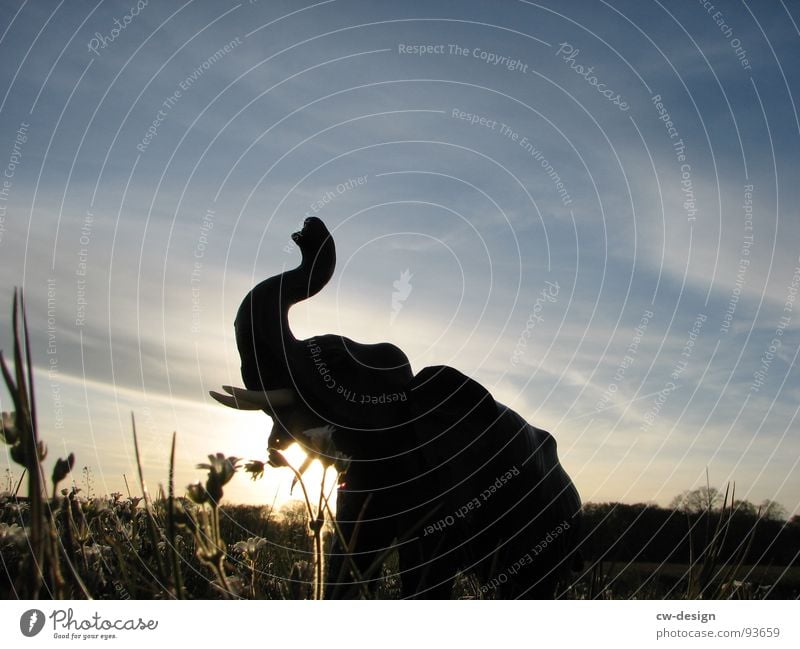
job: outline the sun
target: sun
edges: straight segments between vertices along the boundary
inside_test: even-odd
[[[189,463],[197,456],[202,457],[205,448],[224,448],[227,454],[242,458],[242,464],[254,460],[266,461],[269,420],[265,420],[263,412],[229,411],[215,408],[203,414],[203,419],[191,420],[196,428],[211,431],[203,435],[202,448],[190,456]],[[292,489],[294,473],[287,467],[274,467],[267,465],[261,478],[254,481],[242,470],[239,477],[226,486],[226,500],[231,503],[267,506],[278,510],[292,500],[305,501],[301,485],[296,483]],[[331,468],[326,471],[319,461],[315,459],[303,474],[303,483],[313,506],[317,508],[321,488],[324,484],[324,496],[328,498],[331,510],[335,512],[337,471]],[[294,443],[282,452],[294,470],[300,470],[308,455],[301,445]],[[187,477],[187,482],[198,478],[192,474]],[[194,447],[199,443],[193,440]]]
[[[319,460],[314,460],[302,474],[302,484],[295,482],[295,473],[289,468],[266,465],[263,475],[258,480],[253,480],[242,470],[237,478],[226,486],[226,500],[231,503],[264,506],[277,511],[292,501],[300,501],[306,503],[303,487],[314,510],[318,509],[321,493],[327,501],[330,509],[334,514],[336,510],[336,491],[338,475],[334,468],[325,469]],[[282,452],[290,466],[297,471],[302,467],[308,455],[299,444],[293,444]],[[254,457],[263,457],[263,451]]]
[[[299,468],[307,458],[307,454],[299,444],[293,442],[283,453],[284,456],[295,469]],[[311,480],[311,469],[309,469],[304,476],[304,480]]]
[[[319,506],[321,495],[326,499],[332,512],[336,512],[336,490],[338,478],[338,472],[333,468],[326,469],[319,460],[314,460],[302,475],[302,484],[296,484],[289,494],[286,501],[293,499],[306,500],[303,491],[303,486],[311,504],[315,507]],[[307,452],[299,444],[293,443],[282,453],[294,470],[299,470],[308,458]],[[279,474],[284,473],[286,484],[291,484],[295,473],[288,469],[271,469]]]

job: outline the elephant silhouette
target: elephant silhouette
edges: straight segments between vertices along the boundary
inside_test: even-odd
[[[336,260],[334,240],[322,220],[312,217],[291,237],[303,254],[299,267],[261,281],[243,300],[234,321],[244,388],[225,387],[225,393],[210,392],[217,401],[234,408],[264,410],[273,420],[269,449],[284,449],[295,440],[319,449],[334,449],[350,459],[337,493],[336,533],[328,562],[326,596],[347,598],[372,593],[380,577],[380,566],[394,547],[398,550],[403,597],[449,598],[458,572],[474,574],[484,596],[502,598],[552,598],[558,594],[579,557],[581,502],[576,489],[559,462],[554,438],[496,400],[483,386],[450,366],[431,366],[413,374],[407,355],[391,343],[361,344],[339,335],[326,334],[299,341],[291,332],[287,315],[291,306],[318,293],[332,278]]]

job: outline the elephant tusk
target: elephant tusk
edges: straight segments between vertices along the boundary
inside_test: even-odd
[[[224,405],[239,410],[259,410],[263,409],[259,406],[243,400],[237,400],[237,398],[230,395],[218,393],[219,392],[211,391],[209,393],[215,400]]]
[[[244,402],[257,407],[253,409],[262,409],[270,411],[295,405],[297,400],[295,392],[290,389],[277,389],[264,391],[250,390],[229,386],[223,386],[223,390],[239,402]]]

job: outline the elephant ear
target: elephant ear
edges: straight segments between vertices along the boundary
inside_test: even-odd
[[[365,435],[392,435],[402,424],[408,399],[408,388],[413,376],[408,359],[400,349],[388,343],[361,344],[339,335],[322,335],[305,340],[293,350],[289,365],[291,384],[305,404],[321,418],[337,428],[348,430]]]

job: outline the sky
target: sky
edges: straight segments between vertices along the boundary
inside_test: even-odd
[[[241,382],[233,325],[238,304],[256,282],[296,265],[300,255],[289,238],[307,216],[320,216],[334,234],[339,262],[332,281],[320,294],[290,311],[297,337],[336,332],[362,342],[390,341],[405,350],[415,372],[430,364],[450,364],[481,382],[501,401],[556,437],[561,460],[584,500],[666,503],[683,490],[735,482],[738,499],[780,501],[790,514],[800,511],[800,383],[798,369],[800,262],[798,68],[800,10],[790,3],[696,2],[312,2],[3,2],[0,14],[0,312],[0,347],[9,354],[12,289],[23,287],[30,321],[41,434],[50,448],[47,464],[74,451],[78,487],[88,488],[80,469],[88,466],[95,495],[136,487],[130,413],[136,418],[148,486],[166,483],[171,435],[177,433],[177,485],[204,477],[194,466],[212,452],[263,460],[271,421],[262,413],[236,413],[209,399],[208,390]],[[225,491],[229,502],[282,503],[289,495],[290,473],[272,468],[259,483],[238,474]],[[4,447],[0,464],[18,474]],[[8,393],[0,391],[1,410],[11,410]]]

